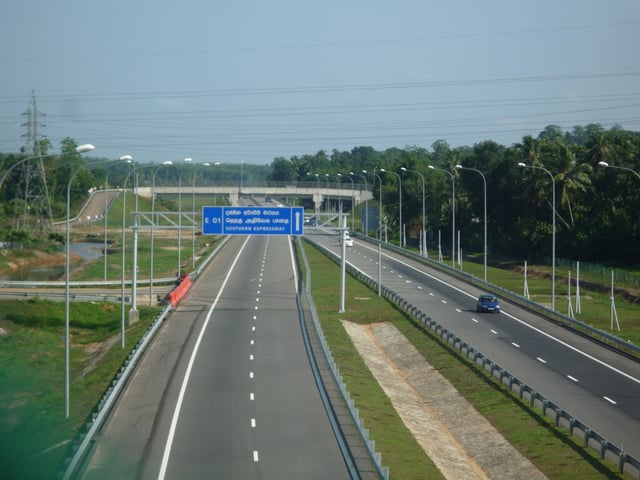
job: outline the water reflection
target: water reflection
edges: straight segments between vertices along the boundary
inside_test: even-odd
[[[65,265],[44,266],[36,265],[30,267],[26,267],[4,274],[0,274],[0,280],[21,281],[53,281],[63,279],[65,271]],[[72,255],[77,254],[84,261],[92,260],[102,257],[104,243],[88,242],[77,242],[70,244],[70,251]]]

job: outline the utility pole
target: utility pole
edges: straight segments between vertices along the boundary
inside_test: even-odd
[[[39,118],[46,115],[39,111],[38,112],[34,90],[32,92],[29,110],[22,114],[28,118],[26,122],[22,124],[28,130],[22,137],[26,137],[25,152],[26,156],[35,158],[25,163],[22,168],[19,184],[20,197],[23,201],[22,205],[17,204],[15,216],[22,219],[22,228],[27,228],[28,221],[32,221],[42,231],[51,223],[52,215],[47,180],[42,158],[37,158],[44,154],[41,150],[41,141],[46,138],[39,130],[45,126]],[[20,219],[17,224],[20,228]]]

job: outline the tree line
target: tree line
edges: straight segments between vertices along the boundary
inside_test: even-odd
[[[636,266],[640,264],[640,158],[640,134],[615,126],[607,130],[595,123],[565,133],[559,126],[549,125],[536,137],[526,136],[519,142],[508,147],[489,140],[474,145],[452,148],[443,140],[436,140],[429,149],[417,146],[379,151],[367,146],[358,146],[349,151],[333,151],[274,159],[268,179],[275,181],[316,181],[315,174],[351,186],[349,178],[360,185],[365,178],[376,199],[380,196],[375,171],[382,180],[382,202],[395,242],[399,239],[399,188],[397,176],[382,171],[399,173],[402,187],[402,219],[408,239],[417,243],[422,225],[422,177],[425,182],[425,218],[428,249],[437,248],[438,231],[442,231],[442,248],[451,251],[452,178],[438,169],[449,171],[455,184],[455,222],[461,236],[462,249],[466,253],[482,253],[484,240],[484,190],[482,177],[468,168],[480,171],[486,180],[488,247],[490,258],[518,258],[537,260],[550,257],[553,219],[553,187],[555,183],[556,256],[567,259],[609,263],[621,266]],[[539,168],[520,168],[519,163]],[[611,167],[598,166],[603,161]]]
[[[488,242],[490,260],[503,257],[539,260],[551,256],[553,209],[552,187],[555,183],[556,255],[561,258],[606,263],[619,266],[640,266],[640,146],[640,134],[615,126],[608,130],[595,123],[565,133],[559,126],[549,125],[536,137],[526,136],[508,147],[489,140],[472,145],[453,148],[444,140],[437,140],[428,148],[417,146],[377,150],[369,146],[357,146],[349,151],[334,151],[275,158],[269,165],[241,165],[224,163],[206,168],[178,162],[159,171],[158,184],[177,185],[180,178],[185,186],[196,180],[198,185],[239,182],[241,172],[245,184],[267,181],[302,182],[330,181],[335,186],[339,181],[342,189],[365,183],[376,199],[380,197],[380,186],[374,173],[382,178],[382,201],[391,239],[399,242],[399,179],[389,172],[398,173],[402,184],[402,219],[408,241],[417,244],[422,223],[422,177],[425,182],[425,219],[428,249],[436,248],[440,231],[444,253],[451,250],[450,233],[452,229],[452,177],[455,185],[455,222],[465,254],[482,254],[484,239],[484,201],[483,178],[468,168],[478,170],[486,178]],[[71,203],[74,211],[82,205],[90,188],[121,187],[132,167],[123,162],[102,163],[109,159],[83,157],[75,153],[76,141],[67,137],[62,141],[59,154],[51,155],[52,146],[44,139],[38,147],[43,160],[53,219],[64,219],[66,211],[66,190],[71,173],[77,171],[71,190]],[[15,168],[8,173],[0,192],[0,221],[7,231],[15,230],[16,212],[24,211],[25,177],[21,168]],[[24,153],[0,154],[0,176],[25,157]],[[150,185],[154,164],[141,164],[137,169],[140,185]],[[520,168],[519,163],[548,170],[549,174],[537,168]],[[598,167],[599,162],[606,162],[610,167]],[[35,216],[45,213],[28,211]],[[467,168],[459,171],[457,164]]]

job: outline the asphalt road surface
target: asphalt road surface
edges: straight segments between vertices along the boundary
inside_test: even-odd
[[[314,381],[302,339],[295,298],[296,285],[290,241],[287,237],[254,237],[233,237],[194,286],[189,296],[168,319],[133,375],[110,417],[97,437],[93,453],[84,470],[85,479],[210,479],[350,478]]]
[[[640,363],[619,354],[565,328],[556,325],[518,306],[502,301],[502,314],[476,313],[476,299],[481,291],[443,273],[427,267],[423,264],[382,249],[382,284],[387,286],[518,378],[636,458],[640,458]],[[354,238],[354,246],[347,249],[347,261],[374,278],[378,278],[378,247]],[[337,233],[318,229],[314,235],[311,229],[306,234],[340,255]]]

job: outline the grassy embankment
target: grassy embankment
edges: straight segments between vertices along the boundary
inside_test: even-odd
[[[4,332],[0,337],[0,426],[0,478],[52,478],[72,439],[106,390],[111,380],[160,309],[139,304],[140,322],[127,327],[124,350],[120,345],[121,311],[120,304],[96,302],[70,302],[70,417],[64,417],[64,303],[35,299],[28,300],[0,300],[0,327]],[[154,278],[175,276],[177,268],[177,250],[174,230],[172,238],[158,230],[154,245]],[[122,207],[116,201],[111,210],[108,237],[111,252],[107,258],[107,277],[111,280],[119,280],[121,268],[121,223]],[[99,259],[73,269],[71,280],[102,280],[104,276],[104,261]],[[148,278],[150,259],[149,232],[141,232],[139,239],[139,278]],[[79,240],[102,241],[103,223],[89,227],[83,227],[77,235]],[[214,248],[211,238],[197,235],[196,240],[196,264]],[[191,234],[183,233],[181,263],[189,272],[192,262]],[[24,249],[19,255],[29,262],[41,255]],[[127,254],[125,272],[131,272],[131,255]],[[127,252],[131,248],[133,236],[127,233]],[[134,205],[132,198],[127,198],[127,211]],[[139,209],[147,208],[142,198]],[[6,258],[16,258],[14,253]],[[65,258],[58,256],[58,262]]]

